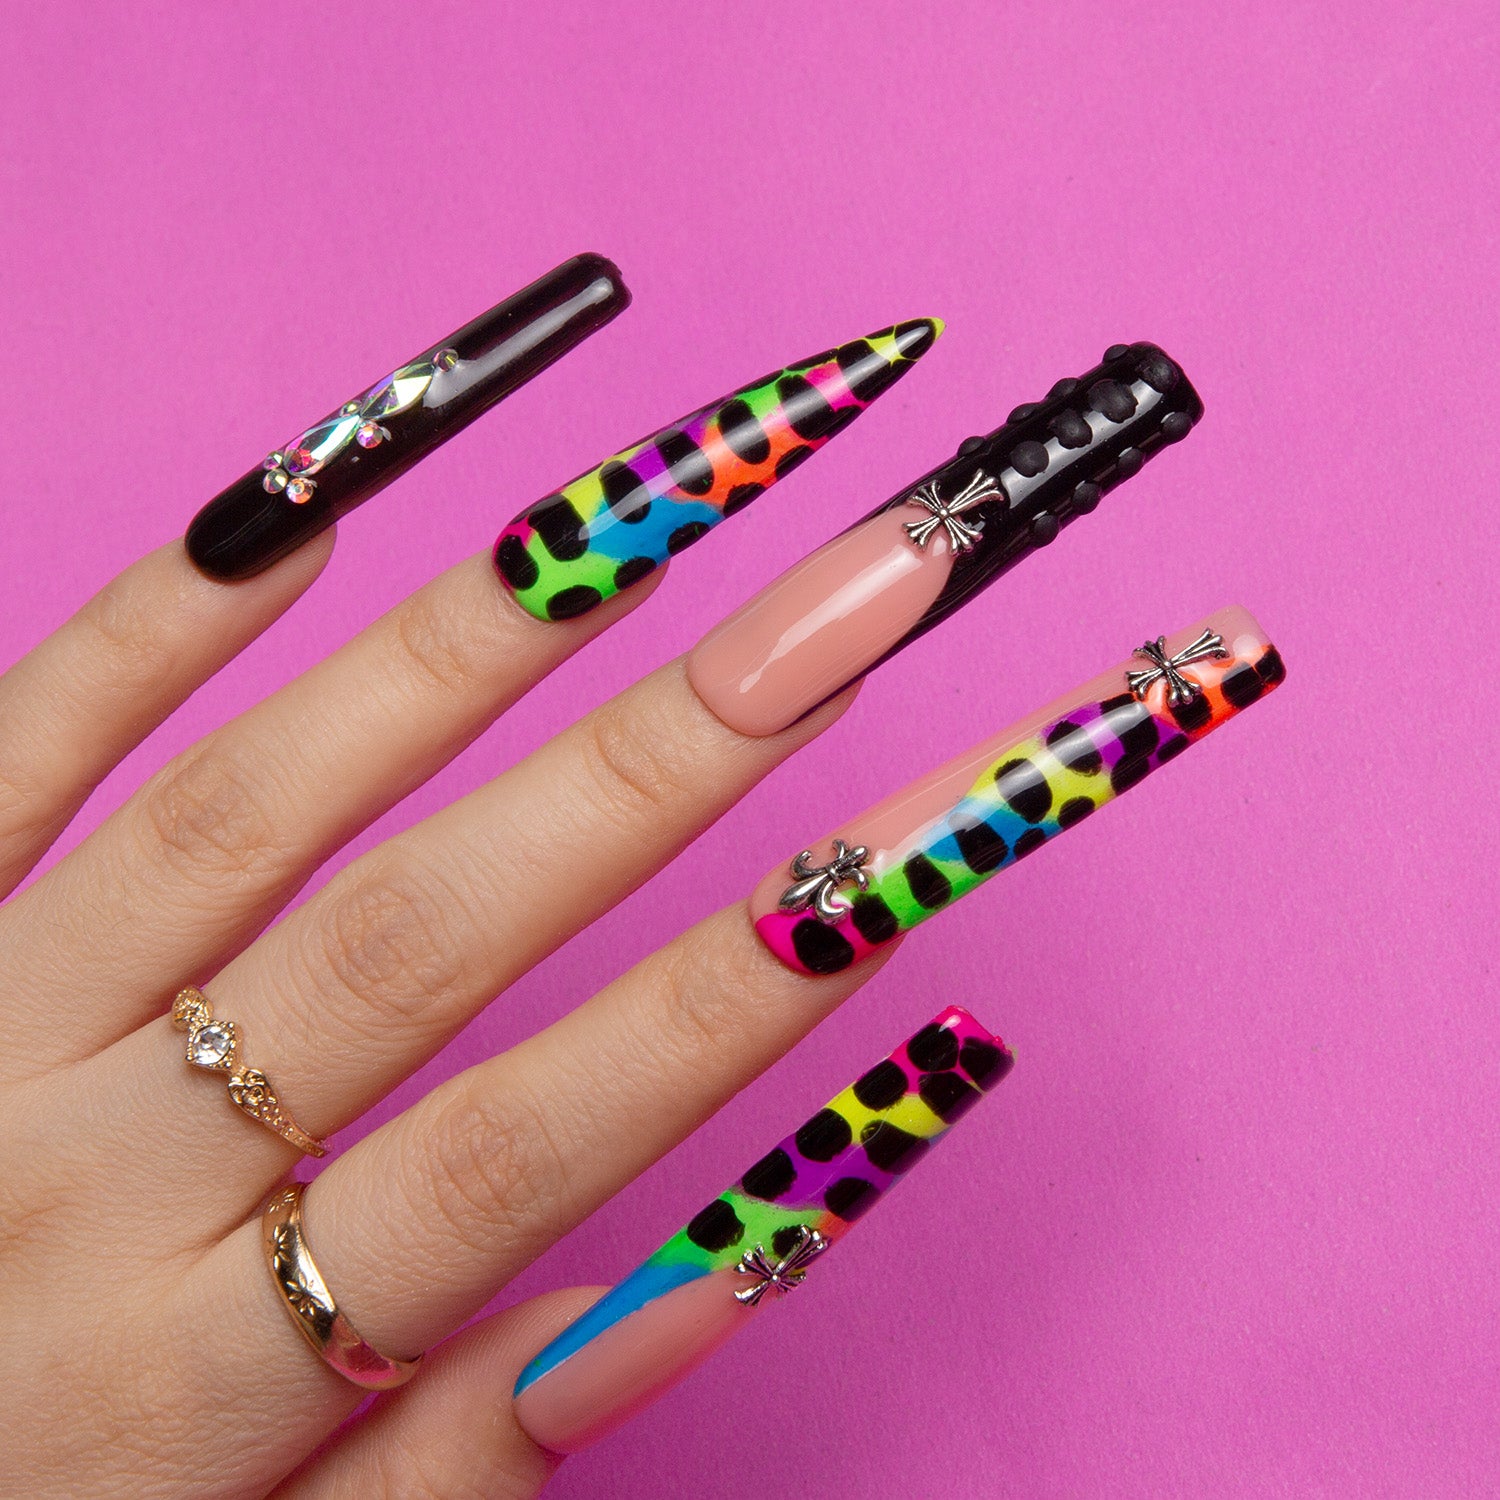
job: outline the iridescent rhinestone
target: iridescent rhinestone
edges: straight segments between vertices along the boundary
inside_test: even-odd
[[[445,372],[454,369],[458,362],[458,356],[455,350],[449,349],[441,349],[433,357],[433,362],[437,369]]]
[[[328,419],[305,432],[287,447],[283,467],[292,475],[309,475],[317,472],[332,458],[348,444],[360,424],[360,417],[356,413],[343,413]]]
[[[285,459],[283,454],[278,451],[270,453],[262,462],[261,467],[266,470],[272,470],[281,467],[284,463]]]
[[[422,399],[436,372],[436,366],[430,361],[420,361],[400,369],[372,388],[363,403],[363,415],[368,419],[387,417],[405,411]]]
[[[265,490],[271,494],[279,493],[287,487],[288,477],[284,470],[277,468],[265,474],[262,483]]]
[[[364,448],[373,448],[389,438],[389,431],[376,422],[372,421],[365,421],[360,427],[356,435],[357,442]]]
[[[311,499],[315,489],[314,482],[304,478],[298,478],[291,481],[286,487],[286,497],[295,504],[304,504]]]
[[[222,1068],[232,1056],[235,1045],[235,1034],[232,1022],[211,1021],[199,1026],[190,1033],[187,1049],[187,1060],[194,1065],[208,1069]]]
[[[351,400],[344,405],[341,409],[342,413],[347,415],[357,412],[361,406],[358,400]]]

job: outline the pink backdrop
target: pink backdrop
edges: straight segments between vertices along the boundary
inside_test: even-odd
[[[620,1438],[565,1467],[558,1496],[1471,1495],[1500,1487],[1497,1345],[1493,786],[1497,671],[1473,650],[1494,634],[1498,33],[1488,4],[1134,5],[863,2],[859,7],[156,4],[127,15],[71,0],[13,14],[0,81],[0,337],[5,373],[6,536],[0,654],[8,660],[285,434],[557,260],[586,247],[617,258],[637,297],[626,317],[354,518],[315,591],[105,786],[90,825],[158,758],[284,680],[447,563],[485,544],[520,505],[660,422],[781,362],[913,314],[945,316],[948,336],[855,430],[758,508],[675,565],[669,585],[381,825],[388,832],[480,781],[609,692],[691,643],[724,609],[955,445],[1122,340],[1152,338],[1184,362],[1208,405],[1200,430],[1041,556],[876,677],[848,716],[646,888],[495,1005],[395,1103],[535,1028],[846,814],[1164,631],[1234,601],[1260,613],[1290,663],[1283,691],[1098,820],[920,933],[879,979],[723,1114],[536,1266],[506,1296],[623,1273],[779,1134],[946,1001],[970,1005],[1018,1048],[1013,1078],[796,1299]]]

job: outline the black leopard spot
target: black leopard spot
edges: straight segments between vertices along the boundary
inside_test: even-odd
[[[872,945],[878,945],[889,941],[897,935],[900,929],[896,916],[884,899],[878,895],[863,893],[852,898],[851,918],[858,932]]]
[[[733,515],[757,498],[763,491],[763,486],[755,483],[747,483],[736,486],[730,490],[724,502],[723,511],[724,516]]]
[[[852,392],[863,403],[868,404],[889,387],[899,376],[898,369],[867,342],[860,340],[842,346],[837,352],[837,361]]]
[[[836,412],[820,391],[801,375],[789,375],[777,382],[776,392],[788,424],[797,435],[805,440],[812,441],[824,436],[835,418]]]
[[[777,1258],[783,1258],[791,1254],[803,1242],[803,1225],[787,1225],[775,1230],[772,1239],[772,1249]]]
[[[495,549],[495,564],[502,576],[514,590],[523,591],[533,586],[539,578],[539,568],[520,537],[513,533],[503,536]]]
[[[735,398],[726,403],[718,413],[720,430],[725,442],[734,453],[745,462],[754,465],[762,464],[769,459],[771,451],[770,441],[755,414],[745,401]]]
[[[1160,736],[1156,721],[1147,707],[1128,693],[1108,700],[1103,706],[1107,730],[1118,739],[1126,757],[1143,756],[1156,749]]]
[[[903,321],[891,330],[900,353],[906,360],[913,360],[919,357],[931,347],[937,336],[936,328],[929,319]]]
[[[1114,768],[1111,774],[1111,785],[1115,795],[1122,793],[1139,782],[1150,772],[1150,762],[1147,755],[1138,755],[1121,760]]]
[[[1095,810],[1095,803],[1087,797],[1075,797],[1063,804],[1058,814],[1059,825],[1065,829],[1069,828],[1080,822]]]
[[[1013,1060],[1010,1055],[992,1043],[978,1038],[971,1038],[964,1041],[960,1050],[959,1064],[981,1089],[988,1090],[1003,1079],[1013,1066]]]
[[[1003,838],[989,825],[981,820],[975,820],[970,826],[954,828],[954,836],[966,864],[975,874],[986,874],[998,869],[1008,856],[1009,850]]]
[[[1165,764],[1188,748],[1190,742],[1184,735],[1175,735],[1160,746],[1156,756],[1157,764]]]
[[[872,1183],[864,1179],[851,1177],[837,1180],[826,1191],[823,1199],[826,1208],[837,1217],[848,1223],[854,1222],[872,1207],[879,1197],[878,1191]]]
[[[714,477],[712,463],[697,444],[683,432],[673,429],[657,439],[656,446],[668,466],[674,486],[687,495],[700,496],[708,493],[713,489]]]
[[[1036,828],[1026,830],[1016,842],[1014,848],[1015,859],[1019,860],[1033,852],[1047,842],[1048,836],[1043,830]]]
[[[652,498],[650,492],[633,469],[618,461],[610,461],[600,471],[600,483],[611,513],[620,521],[635,524],[644,520],[649,510]]]
[[[559,562],[575,561],[587,551],[586,531],[583,521],[568,500],[559,495],[539,503],[528,512],[527,519],[540,538],[549,555]]]
[[[742,1189],[751,1196],[768,1201],[775,1201],[789,1191],[795,1181],[796,1169],[793,1160],[783,1148],[777,1147],[748,1170],[741,1180]]]
[[[915,1136],[888,1122],[878,1122],[863,1143],[865,1154],[874,1166],[893,1175],[903,1173],[915,1165],[930,1148],[930,1141]]]
[[[803,463],[812,456],[813,449],[799,446],[785,453],[777,462],[775,469],[775,477],[777,481],[784,479]]]
[[[547,603],[548,617],[555,621],[577,618],[601,604],[603,596],[598,589],[587,585],[576,585],[564,589],[551,596]]]
[[[1019,758],[1004,762],[994,774],[999,794],[1011,809],[1030,823],[1038,823],[1045,817],[1052,804],[1052,791],[1042,771],[1029,759]]]
[[[658,563],[653,559],[642,556],[629,559],[621,563],[615,571],[614,579],[615,589],[622,591],[654,572]]]
[[[711,529],[709,525],[702,521],[693,521],[680,526],[673,530],[668,539],[667,547],[670,554],[675,555],[689,547]]]
[[[794,952],[805,968],[815,974],[830,974],[848,967],[855,961],[855,950],[845,937],[830,926],[815,918],[804,918],[793,927],[791,936]]]
[[[1046,735],[1046,744],[1056,758],[1069,770],[1081,775],[1089,776],[1096,775],[1103,768],[1103,758],[1086,728],[1066,719],[1057,723]]]
[[[853,1139],[850,1123],[835,1111],[825,1107],[798,1129],[794,1137],[798,1150],[811,1161],[827,1162],[849,1147]]]
[[[855,406],[847,406],[836,411],[835,418],[826,430],[825,437],[830,439],[843,431],[856,420],[861,413],[862,408]]]
[[[686,1234],[694,1244],[711,1253],[727,1249],[739,1242],[744,1233],[744,1225],[730,1204],[722,1199],[717,1199],[690,1221],[686,1228]]]
[[[873,1067],[854,1084],[853,1091],[857,1100],[869,1110],[888,1110],[907,1093],[908,1081],[905,1071],[894,1061],[887,1059]]]
[[[948,879],[925,854],[917,854],[908,859],[902,870],[914,897],[920,905],[929,910],[935,910],[952,898],[952,887]]]
[[[1284,662],[1278,650],[1273,647],[1267,649],[1256,664],[1255,669],[1262,682],[1268,687],[1276,686],[1285,679],[1286,673]]]
[[[956,1121],[983,1096],[955,1071],[923,1075],[919,1087],[920,1096],[934,1114],[947,1123]]]
[[[1209,723],[1212,715],[1211,705],[1206,696],[1200,693],[1187,702],[1169,707],[1170,715],[1180,728],[1189,731],[1197,730]]]
[[[1221,683],[1221,690],[1226,700],[1237,709],[1243,709],[1254,703],[1264,691],[1264,684],[1252,666],[1241,664],[1225,675]]]
[[[907,1044],[907,1053],[913,1065],[923,1072],[937,1072],[949,1070],[957,1063],[959,1056],[959,1044],[951,1028],[931,1023],[915,1034]]]

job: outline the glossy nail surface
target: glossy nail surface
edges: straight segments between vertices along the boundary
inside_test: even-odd
[[[689,658],[688,675],[700,697],[729,727],[758,736],[783,729],[922,635],[1080,516],[1094,509],[1103,494],[1134,474],[1162,447],[1187,435],[1202,413],[1202,404],[1181,369],[1154,344],[1111,347],[1101,364],[1081,377],[1058,382],[1043,402],[1021,406],[990,436],[965,440],[956,457],[909,485],[853,527],[798,564],[705,637]]]
[[[1247,611],[1230,607],[1189,629],[1148,644],[1123,665],[922,779],[854,820],[762,881],[751,898],[750,913],[763,940],[788,966],[808,974],[837,972],[914,926],[1083,819],[1254,702],[1284,679],[1283,660]]]
[[[534,1441],[555,1452],[570,1453],[611,1432],[673,1385],[766,1307],[824,1270],[823,1254],[926,1154],[933,1142],[1004,1077],[1013,1062],[1003,1043],[962,1010],[951,1006],[797,1129],[538,1355],[523,1371],[514,1393],[517,1419]],[[909,1235],[908,1253],[920,1259],[921,1245]]]
[[[297,548],[369,498],[505,396],[530,380],[629,306],[630,296],[611,261],[586,253],[569,260],[404,365],[265,457],[260,465],[216,497],[193,519],[186,536],[187,549],[196,566],[217,579],[232,580],[253,576]]]
[[[644,577],[783,478],[853,420],[926,352],[942,329],[935,319],[904,323],[773,373],[620,453],[529,508],[502,532],[494,548],[497,570],[525,608],[540,619],[570,619],[582,614]]]

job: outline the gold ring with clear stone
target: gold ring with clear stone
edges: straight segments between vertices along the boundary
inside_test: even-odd
[[[387,1390],[406,1383],[416,1371],[422,1359],[402,1360],[384,1356],[370,1346],[340,1312],[312,1257],[301,1222],[301,1206],[305,1185],[294,1181],[271,1197],[262,1215],[263,1246],[275,1285],[297,1327],[323,1360],[352,1383],[371,1390]]]
[[[233,1021],[214,1019],[209,999],[198,989],[190,987],[180,991],[173,1002],[172,1025],[188,1033],[186,1056],[189,1063],[206,1070],[228,1075],[228,1092],[233,1104],[310,1156],[323,1157],[326,1153],[326,1145],[303,1130],[284,1109],[265,1074],[260,1069],[239,1067],[237,1057],[240,1039],[237,1026]]]

